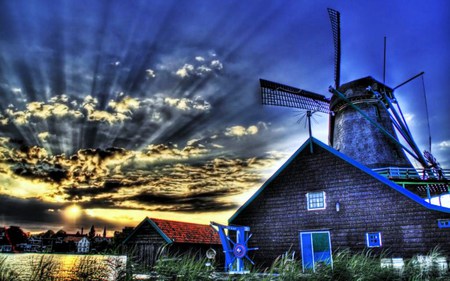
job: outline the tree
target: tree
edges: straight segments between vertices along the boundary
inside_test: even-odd
[[[53,230],[49,230],[44,233],[42,235],[43,238],[52,238],[55,234],[55,232]]]
[[[95,237],[95,229],[94,225],[92,225],[90,230],[88,234],[88,237],[92,239]]]
[[[55,235],[57,237],[63,237],[63,238],[67,236],[67,233],[62,229],[58,231],[57,231]]]
[[[16,226],[11,226],[6,230],[7,238],[11,243],[13,245],[14,245],[27,242],[27,236],[20,227]]]

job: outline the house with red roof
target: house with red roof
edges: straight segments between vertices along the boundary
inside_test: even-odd
[[[192,253],[204,256],[209,249],[214,249],[216,252],[221,249],[221,242],[217,232],[209,225],[151,218],[146,217],[128,236],[123,243],[129,256],[136,262],[146,267],[152,267],[160,254],[176,253],[177,254]]]

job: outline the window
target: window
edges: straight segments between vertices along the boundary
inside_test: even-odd
[[[442,220],[438,220],[438,227],[441,228],[450,228],[450,219],[440,219]]]
[[[325,197],[325,192],[321,191],[323,192],[311,192],[306,194],[307,200],[307,210],[317,210],[324,209],[326,208]]]
[[[375,232],[377,233],[366,233],[366,241],[367,247],[381,247],[382,245],[381,237],[381,233],[379,232]]]

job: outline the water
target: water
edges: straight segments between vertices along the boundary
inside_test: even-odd
[[[15,271],[19,276],[21,280],[40,280],[46,277],[52,277],[58,280],[64,281],[81,280],[117,280],[121,275],[125,274],[126,262],[126,256],[96,255],[49,254],[26,253],[22,254],[0,254],[0,274],[7,269]]]

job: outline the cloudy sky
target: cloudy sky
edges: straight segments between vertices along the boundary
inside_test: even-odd
[[[213,220],[225,223],[234,212],[308,137],[302,110],[262,107],[259,94],[259,77],[312,91],[330,97],[327,88],[333,84],[333,46],[331,29],[326,7],[341,11],[342,55],[341,83],[370,75],[382,81],[383,59],[383,39],[387,36],[387,62],[386,83],[392,88],[423,70],[429,113],[433,153],[444,168],[450,168],[450,103],[448,85],[450,74],[450,3],[446,1],[205,1],[169,1],[165,0],[125,1],[0,1],[0,224],[19,225],[31,232],[63,228],[69,231],[94,224],[112,231],[127,225],[134,226],[146,216],[205,223]],[[421,77],[399,89],[396,93],[419,147],[427,150],[428,134],[423,84]],[[315,114],[312,134],[327,144],[328,116]]]

